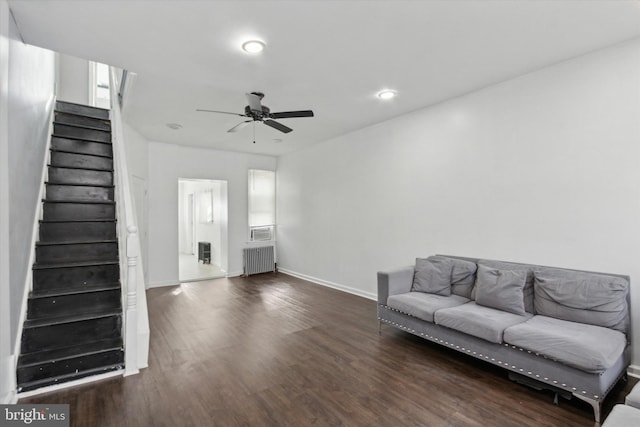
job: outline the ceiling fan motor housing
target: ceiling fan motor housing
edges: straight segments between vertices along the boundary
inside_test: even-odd
[[[250,108],[251,107],[247,105],[246,107],[245,105],[245,112],[246,116],[253,118],[255,120],[261,120],[266,117],[269,117],[270,111],[270,109],[266,106],[262,105],[261,107],[262,111],[255,111]]]

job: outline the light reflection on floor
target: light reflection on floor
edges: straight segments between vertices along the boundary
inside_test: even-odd
[[[198,260],[196,255],[180,254],[179,265],[179,280],[182,282],[189,281],[204,280],[216,278],[226,277],[226,272],[222,270],[214,264],[203,264],[203,262]]]

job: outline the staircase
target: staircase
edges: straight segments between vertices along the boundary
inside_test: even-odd
[[[24,324],[17,370],[18,391],[23,392],[124,368],[124,358],[122,334],[122,308],[113,178],[113,153],[111,143],[111,127],[108,110],[58,101],[56,105],[50,157],[42,219],[39,226],[39,240],[36,244],[36,259],[33,269],[33,291],[29,294],[27,316]]]

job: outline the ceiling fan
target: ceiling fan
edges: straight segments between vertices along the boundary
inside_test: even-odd
[[[313,111],[309,110],[278,112],[272,113],[268,107],[261,104],[264,94],[260,92],[252,92],[245,94],[249,105],[245,106],[244,114],[221,111],[201,109],[195,110],[202,112],[209,112],[235,115],[249,118],[228,130],[227,132],[236,132],[252,122],[260,121],[266,125],[284,133],[290,133],[292,129],[272,119],[296,118],[301,117],[314,117]]]

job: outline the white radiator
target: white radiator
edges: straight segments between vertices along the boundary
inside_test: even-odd
[[[254,274],[268,272],[275,272],[275,267],[274,246],[262,246],[264,247],[245,248],[243,249],[244,259],[244,275],[247,276]]]

